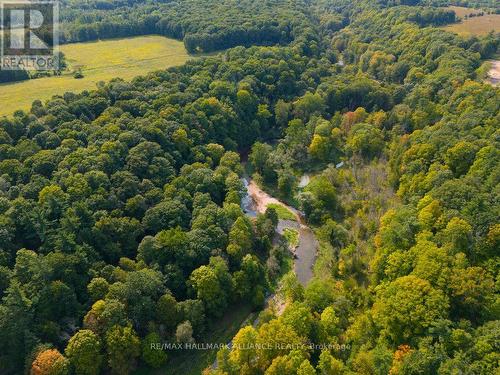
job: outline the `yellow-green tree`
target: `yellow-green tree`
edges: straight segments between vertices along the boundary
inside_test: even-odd
[[[442,291],[433,288],[429,282],[412,275],[401,277],[390,283],[380,285],[377,289],[377,297],[373,309],[373,316],[375,321],[382,329],[384,334],[397,344],[406,342],[426,333],[433,323],[440,319],[446,318],[448,313],[449,303],[447,298]]]
[[[76,375],[98,375],[100,372],[103,359],[101,352],[102,344],[98,336],[90,330],[83,329],[79,331],[70,339],[66,348],[65,353],[70,362],[72,369]]]
[[[126,375],[130,373],[135,366],[137,357],[141,354],[141,348],[140,341],[135,332],[131,327],[114,326],[106,333],[106,342],[107,362],[113,374],[120,375]]]

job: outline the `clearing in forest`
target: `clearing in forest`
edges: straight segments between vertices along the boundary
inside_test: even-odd
[[[442,28],[445,30],[463,35],[485,35],[492,31],[496,32],[500,32],[500,14],[488,14],[482,10],[476,9],[453,6],[451,6],[446,9],[454,10],[457,16],[463,20],[458,23],[448,25]]]
[[[17,109],[29,110],[33,101],[37,99],[44,101],[55,95],[61,95],[67,92],[79,92],[96,88],[96,84],[101,81],[108,81],[116,77],[128,80],[140,75],[153,71],[184,64],[190,57],[182,42],[160,36],[143,36],[138,37],[62,45],[60,49],[65,55],[68,67],[61,76],[46,77],[19,82],[0,84],[0,115],[10,115]],[[80,70],[84,78],[75,79],[72,72]]]

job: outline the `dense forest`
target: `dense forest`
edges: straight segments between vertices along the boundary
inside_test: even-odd
[[[105,39],[155,34],[182,40],[190,53],[205,53],[222,50],[236,46],[271,45],[286,45],[311,33],[312,25],[319,23],[321,31],[330,32],[339,30],[347,25],[351,16],[361,9],[370,6],[361,2],[355,5],[345,0],[320,0],[308,1],[272,0],[255,2],[250,0],[239,1],[231,0],[184,0],[176,2],[168,0],[157,1],[149,0],[134,1],[76,0],[63,0],[61,4],[61,23],[59,40],[63,43],[85,42]],[[413,12],[413,21],[422,25],[437,25],[453,23],[457,20],[453,11],[440,8],[429,8]],[[16,72],[2,71],[0,75],[0,83],[20,81],[40,77],[26,72]],[[397,2],[380,0],[378,5],[385,7],[396,5],[418,5],[420,1]],[[495,4],[487,2],[471,3],[464,6],[475,6],[493,11],[500,10]],[[436,7],[446,6],[450,2],[436,1],[430,4]],[[61,71],[66,66],[63,61]]]
[[[63,10],[68,41],[153,33],[183,38],[189,51],[226,51],[128,81],[117,79],[80,94],[66,93],[0,120],[0,374],[74,375],[129,374],[136,369],[159,368],[168,374],[169,364],[179,354],[174,350],[158,350],[154,344],[164,342],[192,343],[200,341],[224,314],[242,303],[260,314],[257,322],[241,328],[232,341],[233,347],[218,351],[217,366],[207,367],[205,374],[495,374],[500,367],[499,280],[500,218],[500,89],[483,83],[485,60],[499,52],[499,34],[465,38],[433,27],[454,20],[454,13],[420,5],[418,1],[358,1],[326,0],[188,1],[173,2],[125,1],[69,1]],[[275,240],[279,214],[272,208],[252,219],[240,207],[245,191],[241,155],[248,155],[248,170],[263,188],[299,209],[321,243],[312,280],[304,287],[289,269],[290,255],[286,239]],[[267,305],[266,298],[275,289],[285,302],[284,312]],[[304,189],[297,182],[304,173],[312,177]]]
[[[236,349],[219,352],[220,369],[208,373],[325,374],[493,374],[499,369],[498,334],[498,237],[499,157],[498,140],[500,99],[498,89],[472,81],[482,57],[495,50],[496,42],[492,40],[474,41],[475,45],[434,29],[423,30],[400,21],[408,16],[407,9],[392,9],[382,13],[368,12],[356,18],[346,30],[332,39],[334,50],[361,78],[400,84],[391,88],[391,103],[354,102],[350,111],[335,112],[339,108],[350,108],[337,102],[344,94],[336,88],[344,73],[325,79],[317,88],[317,110],[301,118],[302,126],[288,126],[285,137],[274,150],[257,144],[254,149],[255,168],[265,183],[278,187],[290,170],[317,171],[316,175],[299,200],[309,221],[317,225],[325,247],[317,263],[319,277],[306,288],[289,281],[281,287],[289,305],[279,317],[269,311],[258,327],[244,327],[234,339]],[[285,347],[288,342],[337,344],[342,349],[290,348]],[[271,353],[258,347],[271,338],[285,348]],[[326,165],[347,159],[349,170],[339,170]],[[239,348],[256,347],[251,355]],[[393,188],[397,197],[384,195]],[[318,173],[318,164],[327,167]],[[284,199],[291,192],[282,190]]]

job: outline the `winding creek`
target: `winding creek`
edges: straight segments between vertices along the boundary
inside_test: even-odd
[[[259,213],[264,213],[269,204],[278,204],[283,206],[292,212],[296,216],[296,221],[280,219],[276,230],[278,234],[283,235],[286,228],[298,230],[299,235],[299,243],[294,252],[295,256],[294,263],[294,270],[300,283],[305,287],[313,276],[313,266],[315,262],[319,244],[312,230],[306,224],[302,213],[293,207],[289,206],[268,194],[259,187],[255,181],[248,177],[244,177],[242,180],[246,189],[246,194],[242,200],[242,207],[246,215],[253,218]],[[276,300],[277,296],[273,294],[266,298],[266,305],[272,300]],[[219,366],[216,358],[212,365],[213,370]],[[252,322],[253,326],[257,326],[258,322],[258,318]],[[284,302],[282,305],[279,314],[284,310]],[[227,345],[232,346],[232,340]]]
[[[293,213],[296,217],[296,221],[288,220],[279,220],[277,231],[281,236],[286,228],[298,230],[299,235],[299,242],[297,247],[294,252],[295,256],[294,266],[294,270],[300,283],[305,286],[313,276],[313,266],[317,255],[318,242],[312,230],[306,224],[302,213],[296,209],[286,204],[271,196],[260,188],[252,179],[244,178],[243,181],[247,191],[246,195],[242,201],[242,206],[246,214],[251,217],[255,217],[259,213],[264,213],[269,204],[278,204],[283,206]]]

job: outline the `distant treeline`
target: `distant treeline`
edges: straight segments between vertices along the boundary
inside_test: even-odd
[[[496,0],[424,0],[421,1],[422,5],[440,6],[459,6],[468,8],[483,9],[490,11],[493,13],[500,14],[500,3]]]
[[[64,55],[61,53],[58,54],[59,62],[59,69],[56,71],[36,71],[14,70],[4,70],[0,69],[0,84],[5,83],[13,82],[17,82],[40,77],[54,75],[60,75],[62,71],[66,68],[66,63]]]
[[[0,70],[0,83],[13,82],[15,82],[29,79],[29,74],[25,71],[10,71]]]
[[[417,8],[411,11],[408,16],[408,21],[414,22],[421,26],[438,25],[442,25],[456,22],[457,18],[455,12],[451,10],[435,8]]]
[[[62,42],[80,42],[101,39],[149,34],[158,34],[178,39],[183,39],[189,52],[210,52],[240,45],[247,46],[258,44],[287,44],[307,26],[306,1],[298,1],[291,5],[288,1],[278,0],[257,3],[247,0],[239,2],[237,6],[231,1],[221,1],[210,0],[206,1],[156,2],[148,1],[140,3],[116,1],[83,3],[78,1],[63,9],[62,14],[64,24]]]

